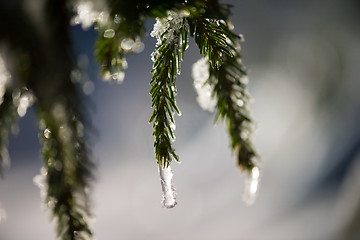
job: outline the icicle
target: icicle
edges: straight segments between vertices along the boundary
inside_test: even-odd
[[[248,175],[245,183],[245,187],[243,196],[243,200],[246,204],[251,205],[253,204],[256,198],[258,188],[260,177],[260,171],[258,167],[254,167]]]
[[[177,203],[176,200],[176,190],[173,185],[172,180],[173,175],[170,165],[166,168],[164,168],[159,165],[158,169],[159,171],[160,178],[163,196],[162,197],[162,204],[164,208],[171,208],[175,207]]]

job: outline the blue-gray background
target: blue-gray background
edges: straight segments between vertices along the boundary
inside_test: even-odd
[[[196,102],[196,94],[192,86],[191,66],[200,56],[193,42],[186,53],[178,83],[177,101],[182,113],[176,120],[177,125],[175,147],[182,164],[173,164],[174,182],[178,192],[178,206],[171,210],[160,208],[161,190],[152,147],[152,127],[147,123],[151,113],[149,87],[151,64],[150,55],[156,41],[148,36],[144,41],[146,47],[143,53],[127,57],[129,66],[124,83],[120,85],[103,83],[98,78],[98,65],[94,62],[92,53],[96,35],[93,30],[83,31],[79,26],[72,29],[75,53],[88,56],[89,62],[86,71],[96,86],[89,103],[93,124],[97,129],[99,136],[94,138],[92,148],[97,167],[92,198],[95,218],[93,225],[96,239],[102,240],[134,239],[181,240],[185,239],[220,240],[347,239],[339,236],[339,232],[356,232],[356,220],[360,214],[360,167],[359,163],[360,137],[360,79],[360,4],[357,0],[277,1],[254,0],[224,1],[234,5],[232,18],[236,31],[243,34],[246,40],[242,45],[243,60],[249,70],[250,82],[249,88],[254,100],[250,106],[257,123],[254,142],[261,155],[262,181],[257,201],[250,208],[242,202],[244,177],[236,167],[228,146],[228,139],[223,123],[213,127],[213,114],[202,111]],[[0,240],[55,239],[54,223],[50,221],[50,212],[41,210],[39,190],[31,180],[38,173],[41,166],[36,125],[33,113],[29,112],[20,122],[20,133],[12,138],[9,147],[12,160],[11,168],[6,171],[5,179],[0,182],[0,201],[7,214],[7,220],[0,224]],[[147,23],[149,32],[153,22]]]

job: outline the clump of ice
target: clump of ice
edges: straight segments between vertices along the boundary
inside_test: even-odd
[[[198,95],[197,100],[202,109],[212,112],[214,111],[216,106],[217,100],[216,96],[213,94],[214,88],[213,86],[209,84],[210,80],[208,79],[210,78],[209,71],[209,62],[207,58],[204,57],[199,60],[193,64],[192,71],[192,76],[194,80],[194,86]]]
[[[171,208],[175,207],[177,203],[176,200],[176,190],[172,183],[173,173],[170,166],[164,168],[159,165],[158,169],[159,171],[160,178],[163,196],[162,197],[162,204],[164,208]]]
[[[150,34],[152,37],[156,37],[157,41],[156,46],[160,46],[163,42],[164,41],[166,41],[166,44],[170,44],[177,40],[178,33],[183,26],[188,27],[188,23],[187,22],[184,18],[188,16],[186,12],[182,11],[174,11],[170,10],[168,11],[167,12],[167,16],[163,18],[156,18],[156,22],[152,31]],[[153,63],[155,60],[160,53],[155,50],[151,55]]]

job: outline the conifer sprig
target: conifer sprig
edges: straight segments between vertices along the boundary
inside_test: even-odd
[[[88,156],[88,149],[85,145],[82,134],[83,130],[82,123],[79,121],[71,110],[65,110],[62,105],[56,105],[57,113],[50,115],[45,111],[41,111],[40,118],[40,137],[42,148],[42,152],[44,163],[43,177],[45,178],[42,191],[45,191],[44,202],[52,211],[53,216],[57,221],[57,233],[60,238],[64,240],[82,240],[89,239],[92,233],[89,228],[88,223],[89,211],[88,206],[87,191],[91,177],[91,163]]]
[[[149,121],[153,123],[154,148],[157,163],[164,168],[168,167],[173,158],[178,162],[178,157],[176,154],[171,142],[175,139],[174,130],[175,122],[174,117],[174,113],[181,114],[177,106],[175,97],[176,95],[176,77],[180,72],[180,66],[186,49],[188,44],[188,26],[184,17],[180,17],[182,22],[177,22],[179,17],[175,15],[162,20],[163,21],[167,21],[169,28],[165,28],[158,38],[158,43],[153,54],[153,58],[154,62],[153,66],[150,92],[152,99],[153,112]]]
[[[243,169],[250,172],[255,165],[254,158],[256,157],[256,153],[251,143],[250,138],[252,123],[247,106],[249,98],[246,89],[246,72],[244,67],[241,62],[241,56],[238,51],[239,47],[238,42],[242,39],[229,29],[229,23],[224,19],[206,19],[198,17],[190,21],[193,35],[201,53],[207,57],[210,63],[208,84],[213,85],[213,91],[212,95],[217,98],[217,119],[221,118],[225,121],[230,137],[230,146],[235,153],[238,165]]]

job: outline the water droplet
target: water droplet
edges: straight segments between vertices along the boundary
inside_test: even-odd
[[[239,99],[235,102],[237,102],[237,105],[241,107],[244,106],[244,101],[240,99]]]
[[[134,46],[133,44],[132,51],[135,53],[141,53],[145,48],[145,46],[143,42],[139,41],[135,41]]]
[[[105,81],[110,81],[111,79],[111,73],[108,71],[104,72],[102,75],[102,79]]]
[[[243,196],[243,200],[246,204],[250,205],[254,203],[257,194],[260,177],[260,171],[258,167],[254,167],[248,175],[245,184],[245,188]]]
[[[122,83],[124,79],[125,75],[125,73],[121,71],[114,73],[111,75],[112,79],[119,83]]]
[[[61,171],[63,169],[63,165],[61,161],[58,160],[54,162],[54,167],[57,171]]]
[[[161,184],[163,196],[162,197],[162,204],[164,208],[172,208],[176,206],[177,205],[176,198],[176,190],[174,187],[172,181],[173,175],[170,165],[166,168],[164,168],[159,165],[158,169],[160,177]]]
[[[130,51],[134,45],[134,40],[130,38],[126,38],[122,40],[121,44],[121,48],[126,51]]]
[[[82,89],[85,95],[89,95],[93,92],[95,87],[94,88],[94,84],[90,81],[87,81],[83,84]]]
[[[240,42],[244,42],[245,40],[245,39],[243,35],[244,34],[239,34],[239,38]]]
[[[47,203],[47,206],[51,209],[53,209],[55,207],[56,203],[55,201],[51,200],[50,199]]]
[[[116,14],[115,13],[114,19],[114,23],[119,24],[121,22],[121,18],[120,15]]]
[[[45,132],[43,133],[45,138],[49,139],[51,136],[51,130],[50,132],[49,128],[47,128],[43,131]]]
[[[104,36],[103,34],[104,38],[113,38],[115,35],[115,31],[112,29],[108,29],[104,31]]]
[[[234,26],[232,22],[233,21],[228,20],[227,23],[227,25],[230,30],[234,30]]]

